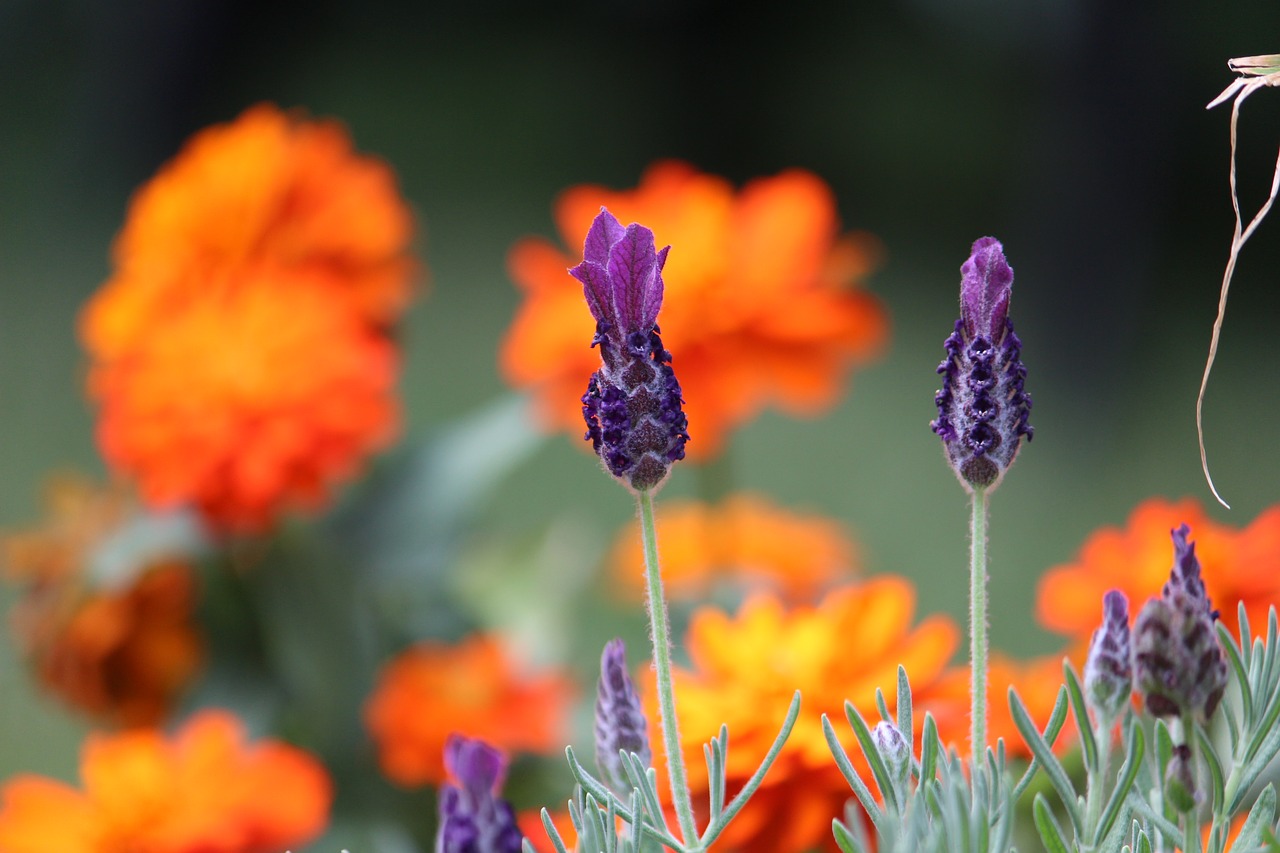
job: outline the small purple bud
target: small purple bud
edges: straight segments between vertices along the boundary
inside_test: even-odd
[[[1124,709],[1132,693],[1132,671],[1128,603],[1127,597],[1117,589],[1105,593],[1103,604],[1103,624],[1093,633],[1084,669],[1084,687],[1086,702],[1100,721],[1108,728]]]
[[[1169,582],[1165,584],[1161,597],[1150,599],[1136,618],[1133,631],[1134,681],[1150,712],[1157,716],[1174,716],[1192,712],[1204,723],[1213,715],[1225,691],[1228,672],[1227,662],[1216,635],[1214,624],[1216,615],[1205,592],[1193,546],[1187,540],[1189,528],[1184,525],[1172,532],[1175,550],[1175,559]]]
[[[899,805],[905,807],[911,768],[911,745],[900,729],[891,722],[882,720],[875,727],[872,732],[872,738],[876,748],[889,773]]]
[[[967,489],[995,487],[1014,460],[1024,436],[1030,441],[1035,430],[1028,424],[1031,400],[1023,388],[1026,372],[1020,358],[1021,344],[1007,315],[1014,273],[1005,258],[1001,244],[995,238],[983,237],[973,244],[970,258],[962,265],[961,316],[944,345],[947,355],[936,370],[943,375],[943,386],[934,396],[939,415],[930,426],[943,441],[949,463]]]
[[[505,776],[506,760],[500,752],[482,741],[455,735],[450,736],[444,748],[444,763],[451,781],[441,787],[439,798],[439,822],[435,853],[520,853],[523,837],[518,828],[513,810],[509,803],[498,797]]]
[[[670,246],[656,252],[653,231],[634,223],[624,227],[603,207],[586,236],[583,262],[568,271],[583,284],[585,300],[597,324],[592,346],[599,346],[603,366],[592,375],[582,401],[586,435],[611,474],[635,491],[656,490],[669,474],[671,464],[685,456],[684,446],[689,439],[681,389],[671,366],[672,355],[664,349],[656,322],[664,291],[662,272]]]
[[[595,725],[596,759],[599,770],[615,793],[625,800],[631,793],[632,785],[623,769],[620,752],[635,753],[646,768],[653,762],[647,731],[647,722],[640,699],[627,670],[625,643],[620,639],[615,639],[606,644],[601,658],[601,671],[595,708]]]
[[[1189,746],[1185,744],[1174,745],[1164,776],[1164,791],[1166,801],[1177,811],[1184,814],[1191,812],[1199,805],[1200,797],[1195,777],[1195,766],[1194,757]]]

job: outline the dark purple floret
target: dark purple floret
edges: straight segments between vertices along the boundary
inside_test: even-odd
[[[586,236],[583,262],[568,271],[582,283],[587,304],[597,323],[592,345],[599,347],[603,367],[592,375],[582,399],[586,436],[610,473],[635,490],[655,489],[666,479],[672,463],[684,457],[684,445],[689,439],[681,389],[671,366],[671,354],[664,349],[656,322],[664,287],[661,274],[670,246],[656,252],[653,231],[634,223],[624,227],[603,207]]]
[[[606,644],[602,656],[595,711],[595,739],[597,764],[608,785],[624,800],[630,795],[632,786],[622,766],[620,752],[635,753],[646,768],[653,762],[648,736],[647,722],[640,699],[627,670],[625,645],[621,639],[615,639]]]
[[[1213,715],[1225,691],[1228,671],[1226,659],[1217,638],[1214,626],[1216,615],[1205,592],[1193,546],[1187,540],[1189,528],[1183,525],[1172,533],[1175,550],[1174,567],[1160,597],[1150,599],[1136,618],[1133,631],[1134,655],[1134,681],[1150,712],[1157,716],[1174,716],[1191,713],[1204,722]]]
[[[1128,703],[1132,690],[1132,670],[1128,600],[1121,591],[1111,590],[1105,594],[1103,602],[1103,624],[1093,633],[1084,669],[1084,686],[1086,701],[1101,721],[1113,721]]]
[[[451,735],[444,748],[444,762],[451,781],[442,786],[439,795],[439,825],[436,842],[436,853],[521,853],[522,839],[511,805],[498,797],[505,775],[506,761],[500,752],[482,741]]]
[[[1031,441],[1034,431],[1028,422],[1032,399],[1024,390],[1026,370],[1020,359],[1021,344],[1007,315],[1014,274],[997,239],[985,236],[974,243],[970,258],[962,265],[961,316],[944,345],[946,355],[936,371],[943,376],[943,387],[934,395],[939,416],[930,425],[943,441],[949,463],[967,488],[994,488],[1013,461],[1024,436]]]

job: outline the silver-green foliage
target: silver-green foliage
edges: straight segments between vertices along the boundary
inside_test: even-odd
[[[757,770],[732,800],[727,800],[726,767],[729,737],[728,728],[722,725],[718,735],[704,747],[709,783],[709,822],[699,839],[681,842],[668,824],[660,803],[655,769],[645,766],[634,753],[620,752],[623,771],[631,788],[629,801],[624,803],[579,762],[572,747],[567,748],[566,755],[578,787],[575,799],[569,803],[570,818],[578,837],[573,853],[658,853],[664,845],[676,853],[701,853],[707,851],[759,787],[787,740],[799,714],[801,695],[797,690],[777,737]],[[548,810],[542,810],[543,825],[557,853],[570,853],[570,849],[551,821]],[[535,853],[527,839],[524,843],[524,853]]]
[[[852,703],[846,702],[845,713],[880,794],[880,802],[858,775],[830,720],[823,715],[824,734],[837,764],[869,819],[874,841],[857,815],[847,821],[833,820],[833,833],[838,846],[846,853],[914,853],[993,853],[1009,851],[1015,819],[1014,803],[1039,766],[1034,761],[1016,784],[1012,780],[1002,742],[985,752],[984,759],[967,769],[959,756],[943,746],[932,714],[925,714],[919,752],[911,756],[909,777],[905,783],[893,774],[865,719]],[[896,716],[890,716],[882,693],[877,692],[877,707],[882,719],[910,739],[913,728],[913,706],[908,674],[899,666]],[[1065,699],[1061,699],[1045,736],[1052,742],[1065,719]]]

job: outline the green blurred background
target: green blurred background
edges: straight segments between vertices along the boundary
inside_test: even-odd
[[[922,0],[745,5],[721,0],[417,3],[377,0],[120,2],[0,0],[0,513],[0,527],[36,521],[40,484],[53,469],[99,470],[74,327],[78,309],[108,273],[108,248],[131,193],[195,131],[264,100],[345,120],[359,149],[388,159],[421,220],[420,248],[432,281],[404,330],[407,432],[427,435],[503,394],[495,349],[518,304],[504,267],[506,250],[522,234],[553,234],[549,208],[558,191],[580,182],[630,188],[652,160],[676,156],[737,183],[797,165],[818,173],[835,188],[844,225],[880,235],[888,261],[869,283],[892,311],[892,346],[825,419],[803,422],[768,413],[736,435],[729,462],[734,483],[840,519],[857,535],[867,571],[902,572],[920,581],[919,609],[964,615],[966,502],[928,428],[942,344],[955,318],[958,268],[976,236],[998,235],[1018,275],[1013,310],[1028,367],[1036,437],[992,501],[993,643],[1023,655],[1055,647],[1029,617],[1037,575],[1068,558],[1097,526],[1122,523],[1136,503],[1153,495],[1211,500],[1199,471],[1193,410],[1232,226],[1227,184],[1228,110],[1203,108],[1230,80],[1226,58],[1280,50],[1280,5],[1273,2]],[[1235,508],[1214,515],[1241,526],[1276,499],[1280,402],[1275,376],[1280,224],[1268,223],[1243,254],[1205,412],[1215,480]],[[481,555],[562,530],[560,547],[590,562],[632,511],[628,500],[566,436],[555,436],[504,483],[472,539]],[[82,723],[30,689],[7,634],[0,648],[0,779],[24,769],[73,778]],[[1264,199],[1280,134],[1280,93],[1260,92],[1242,117],[1241,197],[1250,210]],[[680,468],[666,494],[695,494],[698,476]],[[485,579],[519,585],[492,565]]]

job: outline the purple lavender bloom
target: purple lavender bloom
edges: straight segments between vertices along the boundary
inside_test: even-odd
[[[1134,623],[1134,681],[1150,712],[1157,716],[1173,716],[1190,713],[1206,722],[1215,711],[1225,691],[1228,671],[1226,659],[1217,638],[1214,625],[1217,616],[1206,594],[1193,544],[1186,541],[1190,529],[1184,524],[1172,532],[1175,551],[1174,565],[1160,597],[1149,599]]]
[[[1000,241],[986,236],[974,242],[970,258],[961,266],[961,316],[944,345],[947,354],[936,371],[944,376],[942,388],[934,395],[939,414],[930,426],[943,440],[949,462],[966,488],[994,488],[1013,461],[1024,435],[1030,441],[1034,431],[1028,423],[1031,401],[1023,387],[1026,371],[1020,359],[1021,344],[1007,315],[1014,272],[1007,262]]]
[[[520,853],[523,837],[517,826],[513,810],[509,803],[498,797],[505,776],[506,760],[499,751],[480,740],[451,735],[444,748],[444,762],[451,781],[443,785],[439,793],[439,823],[435,853]]]
[[[593,374],[582,400],[588,438],[610,473],[636,491],[656,489],[667,477],[672,463],[684,457],[684,445],[689,439],[681,389],[671,368],[671,354],[664,349],[656,322],[663,295],[662,271],[670,246],[656,252],[653,231],[634,223],[624,227],[603,207],[585,238],[583,262],[568,271],[583,284],[585,298],[597,324],[592,346],[599,345],[603,366]]]
[[[601,658],[601,671],[595,708],[595,740],[597,765],[609,786],[623,799],[630,795],[632,787],[622,766],[619,752],[635,753],[646,768],[651,765],[652,759],[647,730],[647,722],[639,697],[627,670],[625,643],[620,639],[615,639],[606,644]]]
[[[1099,719],[1108,725],[1114,721],[1129,701],[1132,690],[1132,669],[1128,601],[1126,596],[1117,590],[1110,590],[1105,594],[1103,602],[1103,624],[1093,633],[1084,669],[1084,689],[1087,702]]]

